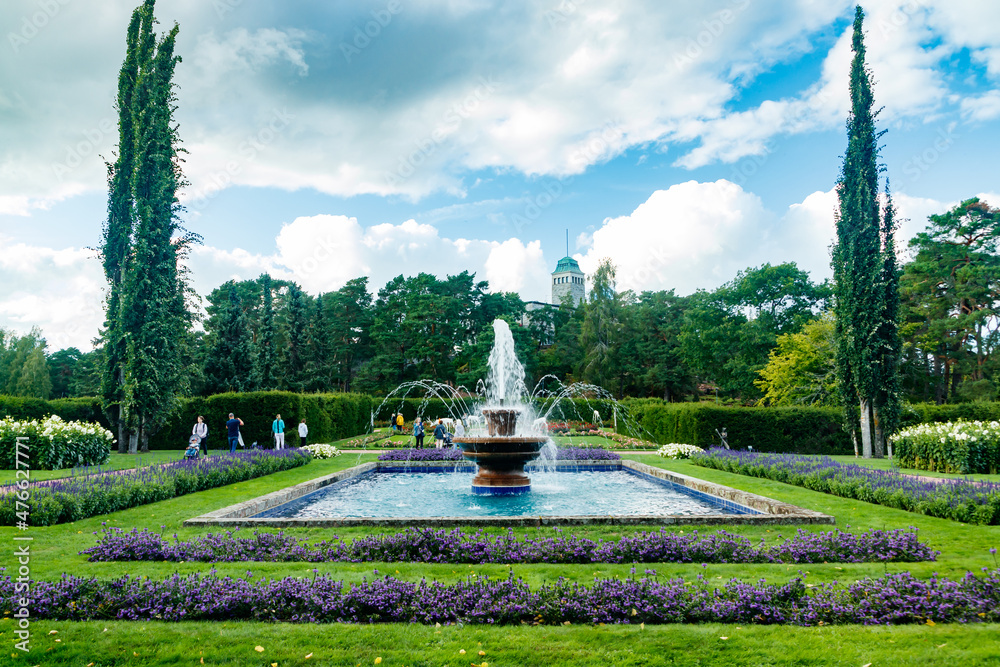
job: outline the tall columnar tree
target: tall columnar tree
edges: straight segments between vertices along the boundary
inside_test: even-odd
[[[111,285],[107,312],[104,396],[120,426],[120,451],[128,440],[130,452],[140,443],[145,451],[149,435],[155,432],[177,397],[182,366],[180,342],[191,321],[186,302],[188,291],[177,262],[196,237],[185,233],[179,226],[177,192],[184,184],[180,167],[177,128],[173,120],[176,100],[172,75],[180,58],[173,53],[179,26],[175,26],[158,41],[153,31],[155,0],[148,0],[134,12],[127,37],[127,53],[119,79],[119,157],[110,171],[109,216],[103,241],[105,271]]]
[[[866,458],[884,456],[884,441],[877,436],[880,411],[899,382],[891,377],[898,372],[898,340],[895,307],[890,303],[896,288],[895,262],[887,268],[887,253],[894,253],[892,227],[895,223],[890,207],[884,216],[878,202],[879,188],[878,141],[881,135],[875,128],[871,74],[866,65],[863,32],[864,13],[859,5],[855,14],[852,48],[854,53],[850,74],[851,111],[847,123],[848,145],[837,186],[839,209],[836,217],[837,237],[832,256],[835,282],[835,310],[838,341],[837,366],[850,429],[860,426],[863,453]],[[858,405],[858,420],[852,417],[853,405]]]
[[[124,386],[125,340],[120,321],[122,293],[126,267],[132,239],[133,201],[132,180],[134,167],[135,135],[133,116],[133,98],[139,69],[138,56],[139,35],[146,15],[144,6],[133,11],[126,38],[126,56],[119,75],[116,103],[118,114],[119,141],[117,160],[108,166],[109,195],[107,220],[104,227],[101,249],[103,267],[109,286],[105,324],[102,334],[104,352],[101,382],[101,392],[105,407],[109,411],[112,423],[118,430],[119,452],[125,453],[128,448],[127,431],[121,408]]]

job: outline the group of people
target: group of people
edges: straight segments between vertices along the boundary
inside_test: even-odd
[[[193,459],[198,457],[200,453],[208,456],[208,426],[203,416],[198,416],[184,454],[185,458]],[[229,413],[226,425],[228,443],[230,448],[230,453],[236,452],[237,447],[244,447],[239,428],[245,424],[242,419],[235,417],[234,413]],[[272,433],[276,449],[285,449],[285,423],[278,413],[272,423]],[[298,426],[298,432],[300,439],[300,446],[305,447],[307,443],[308,427],[303,417]]]
[[[448,430],[444,422],[440,417],[435,423],[433,429],[433,434],[436,448],[441,449],[447,444],[451,444],[452,440],[452,435]],[[415,439],[415,448],[419,449],[424,447],[425,427],[421,418],[417,417],[414,422],[413,427],[413,435]],[[455,435],[460,436],[464,435],[464,428],[461,421],[457,421]]]

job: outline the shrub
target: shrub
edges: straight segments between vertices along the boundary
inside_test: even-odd
[[[37,470],[53,470],[72,467],[97,465],[108,461],[114,437],[111,432],[96,424],[63,421],[59,416],[51,416],[42,420],[18,421],[8,418],[0,419],[0,468],[9,470],[17,468],[16,442],[18,437],[27,437],[27,458],[21,457],[21,467]]]
[[[281,414],[286,426],[286,436],[290,439],[297,438],[297,424],[304,417],[309,427],[309,438],[313,441],[333,441],[357,435],[368,430],[372,403],[371,397],[359,394],[301,394],[290,392],[268,391],[218,394],[204,398],[198,397],[181,399],[178,407],[157,434],[151,437],[149,445],[151,449],[183,449],[198,415],[204,416],[209,428],[209,446],[219,448],[226,446],[226,422],[230,412],[245,421],[240,430],[244,440],[248,446],[255,441],[268,447],[273,441],[271,426],[276,414]]]
[[[853,446],[843,427],[843,411],[838,408],[812,407],[723,407],[699,404],[671,404],[660,401],[640,400],[625,402],[630,415],[644,432],[641,436],[660,444],[682,443],[705,448],[720,444],[717,431],[727,430],[728,443],[735,449],[752,449],[756,451],[791,452],[806,454],[853,454]],[[619,421],[619,429],[624,430],[623,424]]]
[[[950,422],[922,424],[906,428],[891,437],[895,457],[900,467],[951,473],[996,473],[1000,463],[1000,422],[969,422]]]
[[[690,458],[691,454],[704,452],[704,450],[698,447],[691,445],[676,443],[669,443],[657,449],[657,454],[662,457],[677,460]]]
[[[326,459],[338,457],[343,453],[336,448],[337,447],[325,444],[312,444],[299,449],[310,451],[314,459]]]

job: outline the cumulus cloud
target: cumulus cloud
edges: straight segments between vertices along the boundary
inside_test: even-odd
[[[353,278],[368,276],[370,289],[375,291],[398,274],[410,276],[423,272],[442,277],[468,270],[487,282],[492,291],[515,291],[530,300],[547,299],[549,270],[538,240],[525,243],[515,237],[502,242],[460,238],[452,239],[441,236],[436,227],[410,220],[397,224],[385,223],[363,227],[355,217],[324,215],[298,217],[282,227],[275,241],[275,252],[271,254],[254,254],[241,249],[231,250],[203,247],[194,250],[190,262],[198,290],[204,294],[227,279],[249,279],[267,271],[273,276],[296,281],[308,292],[315,294],[338,289]]]
[[[0,317],[6,322],[6,326],[23,333],[35,326],[41,327],[51,350],[74,346],[84,350],[90,349],[92,340],[98,333],[103,321],[104,275],[100,262],[91,250],[76,248],[56,249],[11,242],[0,236],[0,282],[4,287],[0,296]]]
[[[635,291],[673,289],[684,296],[698,289],[713,289],[733,278],[738,271],[749,267],[793,261],[816,281],[832,278],[829,252],[836,235],[834,214],[839,204],[835,190],[815,192],[783,211],[768,211],[757,196],[726,180],[706,183],[692,181],[655,192],[629,215],[606,219],[591,237],[581,237],[581,241],[589,243],[586,252],[575,255],[585,272],[591,273],[603,258],[610,258],[618,268],[619,289]],[[899,193],[893,197],[901,224],[897,234],[897,249],[902,259],[908,258],[907,242],[917,233],[925,229],[929,215],[943,213],[958,203],[909,196]],[[992,193],[978,195],[995,207],[1000,197]]]
[[[717,0],[695,4],[611,2],[505,5],[482,1],[408,3],[348,58],[339,44],[353,45],[357,30],[372,20],[370,10],[346,5],[283,5],[280,15],[247,3],[222,13],[211,3],[180,0],[158,9],[165,27],[177,19],[181,26],[178,51],[184,58],[177,71],[180,131],[189,152],[184,170],[193,185],[186,196],[193,201],[234,184],[315,189],[332,195],[397,194],[416,199],[436,191],[463,195],[468,170],[490,168],[553,176],[575,174],[635,146],[685,144],[676,164],[690,168],[762,153],[775,135],[829,128],[844,121],[850,32],[847,25],[827,55],[820,76],[801,91],[746,107],[738,103],[743,90],[777,63],[792,62],[815,48],[809,37],[850,15],[851,2]],[[110,0],[99,11],[69,2],[0,64],[0,209],[20,215],[74,190],[104,187],[103,157],[111,157],[116,139],[113,98],[132,1]],[[993,78],[1000,74],[1000,46],[994,26],[997,7],[946,0],[866,2],[869,53],[877,78],[878,99],[893,100],[886,117],[917,120],[941,112],[956,95],[943,63],[965,47]],[[966,103],[958,103],[969,119],[995,118],[995,103],[988,94]],[[0,5],[0,22],[17,27],[36,7],[22,2]]]

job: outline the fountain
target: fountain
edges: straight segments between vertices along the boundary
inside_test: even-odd
[[[476,463],[479,469],[472,482],[472,492],[478,495],[515,495],[530,492],[530,479],[525,472],[525,465],[539,456],[542,449],[550,440],[547,433],[542,434],[532,431],[539,426],[535,420],[525,419],[525,424],[519,429],[519,422],[530,409],[523,399],[526,392],[523,367],[517,359],[514,350],[514,341],[507,323],[499,319],[493,322],[495,341],[489,359],[490,372],[487,381],[487,404],[481,410],[488,433],[456,437],[453,441],[461,448],[465,458]],[[512,401],[519,404],[509,406]]]
[[[424,400],[440,399],[451,418],[463,422],[466,432],[454,439],[465,461],[410,460],[366,462],[185,521],[185,525],[296,527],[379,525],[491,525],[504,526],[567,523],[659,524],[698,523],[833,523],[832,517],[689,477],[634,460],[556,460],[556,448],[548,433],[547,420],[563,408],[575,411],[577,420],[590,415],[599,426],[601,418],[590,399],[607,399],[615,424],[638,429],[619,418],[619,405],[603,388],[583,383],[564,385],[552,377],[541,378],[532,392],[526,388],[524,368],[516,357],[513,338],[506,322],[497,319],[493,325],[496,340],[489,356],[487,379],[479,381],[476,392],[430,380],[407,381],[385,398],[373,416],[392,399],[405,399],[412,390],[424,390]],[[543,386],[550,378],[558,384],[557,391],[547,391]],[[543,467],[531,462],[540,458],[547,462]],[[426,414],[425,404],[416,413]]]

